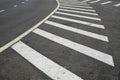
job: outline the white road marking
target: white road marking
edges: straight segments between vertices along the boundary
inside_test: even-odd
[[[85,3],[70,3],[72,4],[68,3],[70,4],[68,4],[64,3],[60,5],[82,5],[89,6],[89,4]]]
[[[84,1],[80,1],[83,2],[87,2],[91,0],[82,0]]]
[[[92,7],[85,6],[73,5],[64,5],[64,7],[68,6],[73,7],[79,7],[84,8],[88,8],[92,9]],[[62,5],[61,7],[63,7]]]
[[[99,15],[97,13],[93,13],[80,11],[73,10],[65,9],[57,9],[61,11],[71,12],[83,14],[94,15]]]
[[[101,5],[103,5],[111,3],[113,1],[109,1],[101,3]]]
[[[0,13],[6,11],[4,10],[0,10]]]
[[[117,7],[120,6],[120,3],[113,5]]]
[[[23,4],[26,2],[21,2]]]
[[[109,42],[108,37],[103,35],[98,34],[87,31],[81,30],[82,29],[73,28],[73,27],[61,24],[51,21],[46,21],[45,23],[59,28],[71,31],[75,33],[81,34],[86,36],[100,40],[107,42]]]
[[[89,2],[90,3],[95,3],[100,1],[102,0],[97,0]]]
[[[48,39],[57,43],[65,46],[79,52],[83,54],[98,60],[103,62],[111,66],[114,66],[113,60],[112,56],[102,52],[94,49],[81,44],[79,44],[70,40],[60,37],[51,33],[47,32],[43,30],[41,30],[37,28],[37,30],[36,28],[33,32],[43,37]],[[65,79],[68,80],[70,79]],[[75,80],[74,78],[73,80]]]
[[[80,18],[84,18],[88,19],[101,21],[101,19],[100,18],[92,17],[87,16],[79,15],[68,13],[58,11],[55,13],[60,14],[70,16],[79,17]]]
[[[79,10],[85,11],[96,12],[95,10],[87,9],[78,8],[68,7],[60,7],[60,8],[64,9],[62,8],[68,9]]]
[[[63,20],[72,22],[82,24],[89,26],[98,28],[105,29],[104,25],[97,24],[89,22],[78,20],[68,18],[57,16],[53,16],[55,15],[51,16],[51,18],[53,18]]]
[[[68,4],[71,5],[69,4],[74,5],[72,4],[77,5],[90,5],[86,3],[77,2],[73,3],[74,2],[68,2],[66,3],[65,1],[64,3],[60,3],[66,5]]]
[[[48,58],[44,56],[40,53],[36,51],[22,42],[20,41],[18,42],[14,45],[12,46],[12,50],[13,49],[17,52],[23,57],[26,59],[40,70],[46,74],[47,75],[54,80],[84,80],[78,76],[74,74],[68,70],[64,68],[58,64],[54,62]]]
[[[26,0],[24,1],[28,1],[30,0]]]
[[[15,5],[12,7],[17,7],[19,5]]]

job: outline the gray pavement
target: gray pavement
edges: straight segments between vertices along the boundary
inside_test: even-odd
[[[5,11],[0,13],[0,27],[1,25],[0,30],[0,47],[2,47],[3,46],[17,37],[21,34],[29,29],[40,21],[42,20],[48,15],[56,8],[57,4],[54,0],[11,0],[7,1],[9,0],[3,0],[5,1],[1,1],[0,10],[5,10]]]

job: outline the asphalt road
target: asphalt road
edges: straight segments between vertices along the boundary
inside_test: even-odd
[[[29,29],[40,21],[42,20],[48,15],[55,9],[57,5],[56,1],[52,0],[1,0],[0,3],[0,11],[1,9],[0,14],[0,47],[2,47],[3,46],[17,37],[21,34]]]
[[[4,51],[0,54],[0,80],[120,80],[120,35],[120,15],[119,17],[120,12],[120,8],[119,1],[98,0],[59,0],[61,5],[59,9],[46,21],[36,29],[16,43],[9,48]]]

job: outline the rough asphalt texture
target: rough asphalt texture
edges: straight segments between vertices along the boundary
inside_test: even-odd
[[[100,23],[104,25],[105,26],[105,30],[101,30],[96,28],[92,28],[81,24],[77,24],[70,22],[54,19],[53,18],[47,19],[56,22],[62,23],[62,24],[89,31],[96,33],[101,34],[108,36],[109,40],[109,43],[104,42],[81,35],[76,34],[71,32],[45,24],[43,24],[38,28],[49,32],[70,40],[84,45],[109,54],[113,56],[115,67],[110,66],[85,55],[81,54],[80,53],[62,45],[56,43],[33,33],[31,33],[21,40],[23,42],[34,49],[50,59],[77,75],[81,77],[85,80],[120,80],[120,28],[120,7],[114,7],[113,4],[106,5],[102,6],[101,7],[100,2],[97,3],[89,5],[92,6],[97,12],[102,20]],[[1,33],[2,31],[2,34],[0,34],[0,39],[3,38],[0,41],[1,46],[2,45],[11,40],[29,28],[40,20],[41,20],[53,10],[56,6],[56,2],[53,0],[49,0],[49,2],[46,0],[30,0],[30,3],[26,3],[28,4],[17,9],[12,9],[9,7],[7,8],[10,8],[9,12],[7,13],[0,14],[0,16],[6,17],[0,20],[0,21],[4,21],[0,24],[4,23],[3,25],[7,27],[1,27],[0,32]],[[13,49],[9,48],[0,54],[0,80],[51,80],[51,78],[49,77],[41,71],[39,70],[16,52]],[[100,22],[89,20],[83,19],[79,19],[81,20],[85,20],[89,22],[90,22],[98,23]],[[67,16],[57,14],[53,14],[58,16],[69,17]],[[13,24],[11,23],[19,23],[14,26],[12,26]],[[78,19],[80,18],[68,17],[71,18]],[[11,16],[12,13],[17,14]],[[16,0],[16,4],[18,2],[20,2]],[[59,1],[63,1],[65,0],[61,0]],[[103,2],[106,0],[102,0]],[[22,14],[24,15],[19,15]],[[30,16],[32,15],[33,17]],[[7,32],[5,31],[8,30]]]

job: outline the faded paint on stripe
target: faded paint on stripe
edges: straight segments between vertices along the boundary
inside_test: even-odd
[[[72,22],[82,24],[89,26],[98,28],[105,29],[104,25],[97,24],[89,22],[78,20],[68,18],[57,16],[53,16],[55,15],[51,16],[51,18],[53,18],[63,20]]]
[[[105,63],[111,66],[114,66],[113,60],[112,56],[102,52],[94,49],[81,44],[79,44],[70,40],[60,37],[51,33],[45,31],[37,28],[37,30],[36,28],[33,32],[43,37],[48,39],[57,43],[65,46],[79,52],[83,54],[93,58],[100,61]]]
[[[20,54],[20,55],[26,59],[36,67],[47,75],[54,80],[83,80],[83,79],[74,74],[68,70],[64,68],[58,64],[54,62],[48,58],[44,56],[40,53],[36,51],[22,42],[20,41],[18,42],[12,46],[12,50],[13,49]]]

